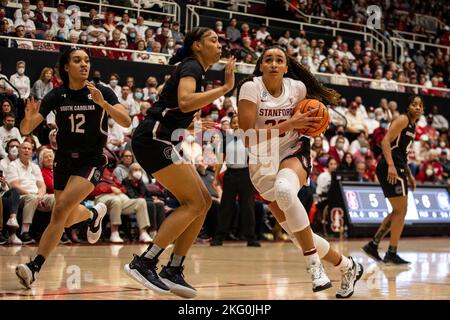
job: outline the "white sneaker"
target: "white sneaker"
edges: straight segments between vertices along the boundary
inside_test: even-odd
[[[9,228],[14,229],[15,229],[15,230],[19,228],[19,225],[16,217],[12,217],[14,218],[9,218],[6,224]]]
[[[38,274],[38,272],[32,271],[28,265],[29,264],[21,264],[16,267],[15,272],[20,281],[20,282],[25,288],[30,289],[32,284],[36,279]]]
[[[313,292],[318,292],[329,288],[332,287],[331,281],[330,280],[326,274],[324,270],[323,266],[319,259],[311,259],[311,260],[308,267],[307,268],[308,273],[311,275]]]
[[[92,244],[96,243],[99,239],[101,235],[102,231],[102,220],[105,215],[107,211],[107,206],[103,203],[98,203],[91,209],[94,209],[94,218],[89,225],[87,231],[87,236],[88,242]]]
[[[139,237],[139,241],[143,243],[149,243],[153,241],[153,240],[147,232],[142,232],[144,233],[141,233]]]
[[[340,288],[336,291],[336,298],[346,298],[351,297],[354,291],[354,287],[356,283],[361,277],[363,273],[363,266],[359,263],[354,262],[353,257],[348,257],[352,262],[352,267],[347,269],[342,269],[341,271],[342,275]]]
[[[112,232],[110,238],[110,242],[113,243],[124,243],[124,241],[120,236],[118,231],[114,231],[116,232]]]
[[[15,234],[10,235],[8,239],[8,243],[14,245],[22,245],[22,242],[20,238],[14,233]]]

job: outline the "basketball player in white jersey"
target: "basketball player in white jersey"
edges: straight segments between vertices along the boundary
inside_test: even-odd
[[[239,124],[248,137],[251,128],[256,133],[257,142],[249,138],[246,142],[249,147],[250,177],[255,187],[264,199],[270,202],[269,207],[281,226],[286,230],[305,257],[308,271],[311,275],[313,292],[329,289],[332,285],[321,263],[321,258],[339,268],[342,274],[341,285],[336,294],[336,298],[349,298],[353,293],[355,284],[363,274],[363,266],[353,261],[352,257],[346,257],[332,249],[326,240],[314,234],[310,228],[308,215],[297,195],[302,186],[307,184],[311,168],[310,149],[310,139],[297,133],[296,129],[313,127],[313,123],[322,119],[310,116],[312,112],[292,114],[295,106],[306,97],[335,103],[340,98],[336,92],[321,85],[312,74],[291,58],[280,47],[272,47],[265,50],[257,62],[253,76],[243,80],[238,88]]]

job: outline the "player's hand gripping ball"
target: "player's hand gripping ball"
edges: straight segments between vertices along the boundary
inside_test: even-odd
[[[296,129],[299,134],[312,137],[319,136],[324,132],[325,132],[328,127],[329,121],[329,115],[327,107],[322,103],[318,100],[312,99],[305,99],[298,103],[294,110],[294,114],[296,112],[305,113],[311,110],[317,110],[316,112],[311,114],[310,117],[319,117],[322,119],[314,123],[313,128],[306,128]]]

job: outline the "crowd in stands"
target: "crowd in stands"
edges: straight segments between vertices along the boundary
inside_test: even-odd
[[[0,223],[0,243],[21,244],[33,243],[42,231],[43,217],[48,217],[54,202],[52,166],[57,145],[54,118],[49,114],[44,129],[40,128],[33,135],[22,136],[18,128],[25,98],[33,97],[40,99],[53,88],[60,86],[62,82],[55,67],[46,65],[38,79],[29,79],[25,61],[17,61],[15,74],[4,75],[20,90],[21,100],[5,81],[0,81],[0,191],[3,207]],[[85,205],[102,202],[108,206],[108,218],[102,239],[121,244],[124,240],[151,241],[162,222],[178,205],[176,199],[152,178],[148,176],[134,160],[130,145],[130,138],[134,129],[144,118],[148,109],[155,104],[164,85],[153,76],[149,76],[144,87],[137,87],[132,75],[121,79],[116,73],[102,75],[100,71],[92,70],[92,82],[110,87],[128,110],[133,121],[129,128],[123,128],[110,119],[106,152],[110,160],[100,182]],[[366,105],[362,96],[350,101],[343,97],[338,106],[330,106],[330,126],[323,136],[311,139],[312,155],[314,165],[308,197],[311,203],[324,203],[330,185],[332,172],[337,170],[353,172],[356,181],[376,182],[375,167],[381,156],[381,142],[391,121],[399,116],[397,101],[381,99],[378,105]],[[329,49],[322,39],[306,39],[306,33],[301,31],[298,38],[292,39],[288,31],[277,42],[287,47],[288,52],[313,71],[332,70],[343,75],[361,67],[368,78],[374,71],[388,90],[401,87],[391,77],[426,77],[414,60],[400,70],[393,61],[386,67],[368,44],[356,44],[351,52],[339,36]],[[195,117],[194,122],[204,119],[216,122],[217,133],[209,139],[187,132],[181,145],[185,159],[195,164],[215,201],[198,239],[211,239],[216,229],[219,202],[223,191],[220,179],[227,167],[223,167],[216,173],[218,160],[213,151],[220,149],[221,133],[230,130],[230,123],[237,112],[235,92],[231,97],[222,97],[201,109]],[[450,185],[450,133],[448,120],[438,112],[437,106],[432,106],[431,113],[423,116],[418,123],[416,138],[409,155],[409,166],[419,183]],[[170,42],[182,44],[182,35],[175,23],[164,22],[160,32],[129,25],[122,15],[122,27],[113,26],[107,31],[92,31],[99,28],[106,30],[109,18],[99,24],[93,13],[91,18],[91,32],[81,30],[80,25],[66,28],[67,33],[57,28],[56,37],[79,36],[78,41],[97,43],[104,40],[107,45],[129,46],[135,43],[145,49],[149,39],[159,37],[162,41],[151,40],[152,48],[159,42],[161,50],[167,50]],[[234,48],[237,58],[253,63],[265,46],[273,42],[265,25],[254,31],[243,23],[238,30],[236,21],[231,20],[225,29],[222,21],[217,21],[215,29],[225,47]],[[256,232],[258,239],[267,239],[267,225],[272,216],[266,205],[259,199],[255,202]],[[85,225],[81,224],[67,230],[61,239],[63,243],[83,241]],[[239,218],[235,216],[229,239],[239,239]],[[61,15],[56,15],[56,24],[65,24],[71,19],[62,15],[63,9],[61,5]],[[220,79],[206,84],[205,91],[221,85]],[[331,78],[331,83],[343,80]],[[25,28],[20,22],[16,29]],[[51,27],[43,33],[47,35]]]
[[[312,72],[318,73],[322,81],[326,83],[375,89],[444,97],[450,97],[450,92],[437,90],[433,88],[450,88],[450,52],[439,48],[434,51],[406,50],[406,56],[400,58],[400,62],[396,63],[391,55],[383,57],[374,49],[369,41],[346,39],[339,35],[331,42],[309,36],[304,30],[286,30],[282,35],[272,35],[265,23],[256,28],[252,28],[246,23],[238,24],[236,18],[226,22],[219,20],[212,27],[218,35],[223,47],[223,58],[234,55],[238,61],[246,63],[238,66],[238,73],[252,73],[253,66],[265,47],[277,44],[285,48],[288,54],[294,57]],[[64,3],[58,4],[58,12],[50,14],[44,12],[44,0],[36,1],[36,11],[29,10],[30,0],[22,0],[22,9],[13,9],[0,5],[0,35],[12,35],[24,40],[13,40],[10,45],[14,47],[47,51],[60,51],[71,45],[82,44],[94,45],[99,47],[90,49],[91,56],[128,61],[167,64],[170,57],[182,46],[184,36],[177,21],[172,21],[168,18],[163,19],[160,27],[155,29],[144,24],[145,20],[143,16],[138,16],[134,25],[130,20],[130,15],[127,11],[120,13],[111,10],[106,12],[102,20],[95,9],[90,9],[88,18],[82,18],[75,10],[66,10]],[[440,31],[436,41],[444,45],[450,45],[450,29]],[[67,45],[39,42],[30,42],[30,38],[67,42]],[[137,50],[134,52],[112,51],[107,48]],[[325,12],[336,12],[326,6],[332,1],[324,1]],[[8,46],[8,41],[0,38],[0,46]],[[348,76],[364,78],[368,81],[348,79]],[[410,87],[403,84],[412,84],[424,86],[423,88]],[[356,16],[360,11],[358,5],[354,5],[354,9]],[[320,76],[321,72],[334,74],[334,76]],[[218,64],[212,69],[222,69],[223,65]],[[338,8],[346,8],[343,0]]]

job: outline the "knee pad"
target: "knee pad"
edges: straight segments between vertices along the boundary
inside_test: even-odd
[[[309,218],[305,209],[297,196],[298,192],[300,189],[300,183],[295,172],[288,168],[284,168],[278,173],[275,184],[275,195],[278,206],[285,213],[287,225],[289,225],[289,229],[294,233],[302,230],[309,226]]]
[[[293,170],[288,168],[284,168],[277,173],[275,184],[275,197],[278,205],[281,210],[285,211],[291,207],[294,203],[296,199],[298,200],[297,195],[300,189],[300,185],[299,180],[297,174]]]

